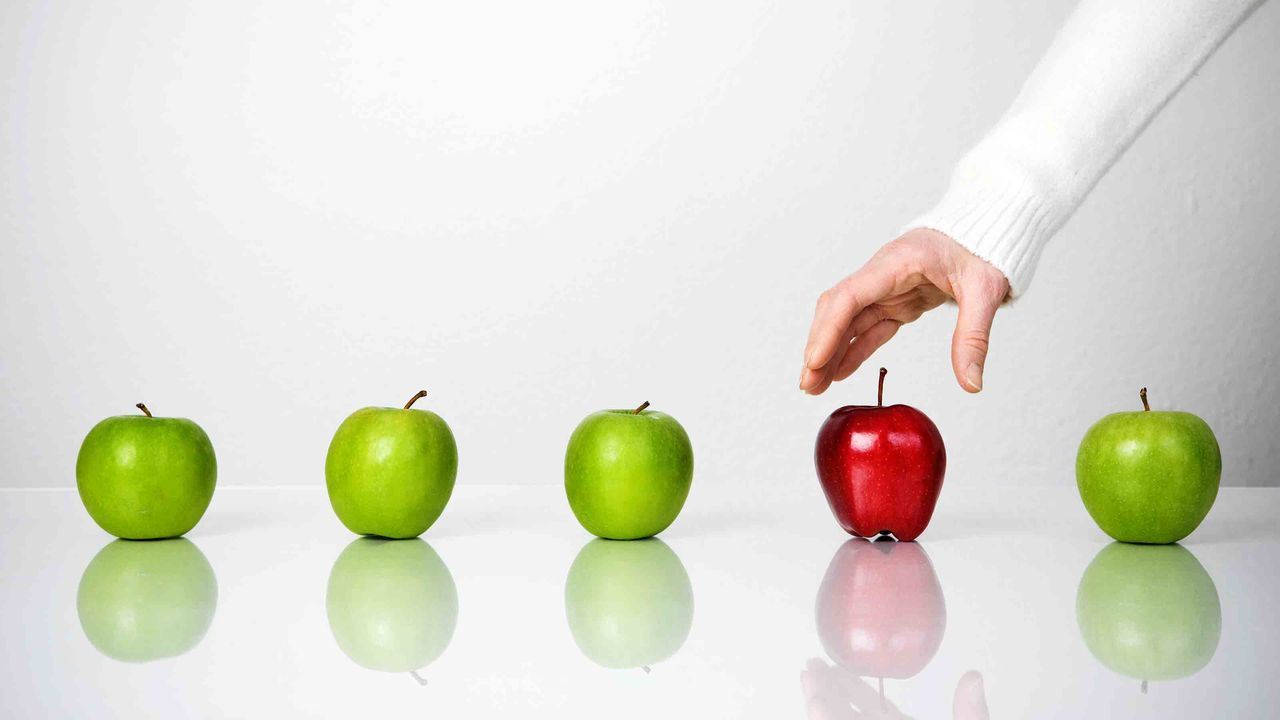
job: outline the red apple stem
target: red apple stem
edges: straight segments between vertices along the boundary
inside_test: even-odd
[[[877,406],[879,407],[883,406],[884,383],[887,373],[887,369],[881,366],[879,373],[877,400]]]
[[[1147,388],[1143,387],[1140,391],[1140,397],[1144,407],[1144,411],[1150,412],[1150,408],[1148,400]]]
[[[142,411],[147,418],[153,417],[151,413],[144,403],[138,403],[134,406]]]
[[[645,400],[642,404],[632,411],[632,415],[638,415],[648,407],[650,406],[650,402]]]
[[[414,403],[418,400],[428,395],[427,391],[423,390],[419,390],[416,394],[411,397],[405,404],[403,409],[407,410],[411,408]]]
[[[883,677],[877,677],[878,684],[878,688],[881,710],[883,711],[887,710],[887,707],[884,695],[884,682]]]

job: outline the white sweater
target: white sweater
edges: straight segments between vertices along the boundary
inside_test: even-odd
[[[1044,245],[1072,214],[1101,177],[1154,116],[1221,43],[1262,0],[1083,0],[1072,14],[1010,108],[993,130],[962,158],[955,169],[948,190],[939,204],[907,227],[928,227],[946,234],[1005,273],[1015,297],[1027,289]]]

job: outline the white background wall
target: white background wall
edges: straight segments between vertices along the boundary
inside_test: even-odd
[[[817,426],[836,405],[874,400],[874,366],[818,400],[796,390],[803,341],[816,295],[863,260],[943,191],[951,165],[1000,115],[1070,9],[1071,2],[481,2],[183,2],[105,4],[7,1],[0,10],[0,342],[0,486],[71,486],[78,443],[95,421],[146,400],[156,412],[196,418],[215,440],[223,484],[322,483],[324,449],[341,418],[361,405],[398,405],[420,386],[454,427],[461,450],[460,482],[560,483],[564,441],[588,411],[651,402],[683,421],[696,443],[698,485],[729,493],[762,485],[813,484],[810,453]],[[1075,447],[1088,425],[1109,411],[1138,408],[1137,388],[1149,385],[1154,406],[1199,412],[1219,433],[1228,485],[1277,484],[1280,458],[1277,370],[1280,249],[1280,5],[1268,3],[1243,25],[1136,143],[1049,248],[1030,294],[999,316],[983,394],[971,398],[955,386],[948,360],[952,307],[905,329],[879,357],[890,369],[887,396],[930,413],[949,443],[949,487],[978,483],[1072,484]]]

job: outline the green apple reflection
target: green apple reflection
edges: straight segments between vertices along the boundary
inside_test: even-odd
[[[647,673],[651,666],[674,655],[683,645],[690,631],[693,617],[693,593],[689,577],[679,557],[662,540],[651,539],[625,541],[595,539],[584,545],[570,568],[565,587],[565,605],[569,628],[578,647],[590,660],[606,668],[643,668]]]
[[[1220,637],[1221,613],[1219,597],[1212,578],[1191,552],[1179,545],[1136,545],[1116,542],[1100,550],[1083,574],[1077,594],[1077,619],[1081,634],[1091,653],[1103,664],[1119,674],[1141,680],[1143,693],[1149,681],[1173,680],[1190,676],[1205,666],[1214,655]]]
[[[105,655],[125,662],[143,662],[182,655],[199,644],[211,624],[217,604],[217,581],[212,567],[197,546],[184,538],[150,541],[115,540],[101,549],[84,570],[77,591],[77,611],[83,632],[92,645]]]
[[[458,600],[456,585],[446,565],[428,543],[420,539],[388,540],[364,537],[352,541],[335,561],[329,577],[326,600],[330,628],[338,645],[349,658],[362,667],[383,672],[411,672],[420,683],[425,683],[416,672],[439,658],[450,643],[457,622]]]

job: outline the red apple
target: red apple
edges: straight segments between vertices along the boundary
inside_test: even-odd
[[[939,648],[946,626],[945,599],[930,560],[921,545],[854,539],[845,542],[832,558],[819,590],[815,606],[817,633],[826,653],[839,666],[859,676],[901,679],[913,677],[926,667]]]
[[[883,406],[884,378],[888,370],[880,368],[877,406],[845,406],[832,413],[820,429],[815,450],[815,462],[819,479],[836,520],[850,534],[863,537],[891,534],[898,540],[911,541],[920,535],[929,523],[941,490],[946,462],[945,449],[939,430],[926,415],[913,407],[902,405]]]

